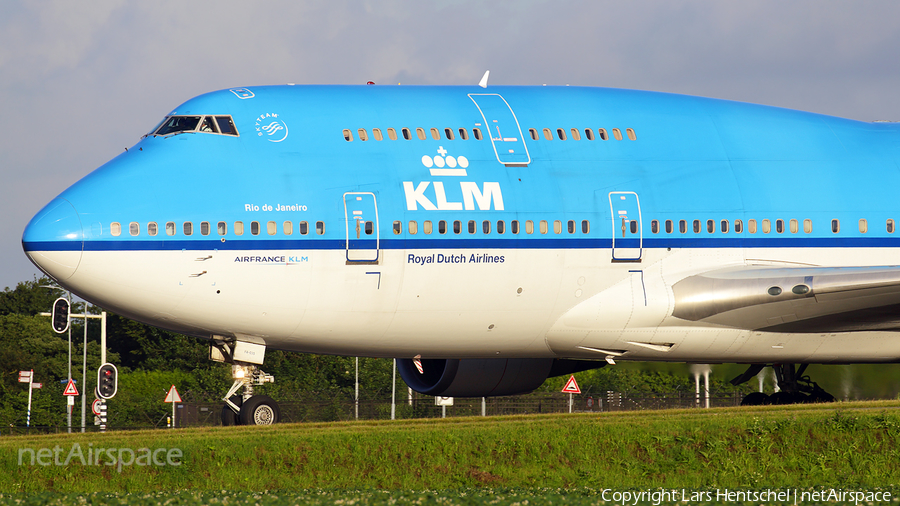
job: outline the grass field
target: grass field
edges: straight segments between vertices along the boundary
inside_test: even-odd
[[[681,489],[699,491],[727,488],[737,490],[813,490],[824,487],[846,490],[894,489],[900,480],[900,403],[894,401],[827,405],[479,418],[468,418],[189,429],[0,438],[0,504],[84,503],[145,504],[409,504],[449,499],[448,504],[484,504],[505,494],[503,505],[559,495],[558,504],[603,504],[602,489],[629,490]],[[91,495],[98,492],[118,494],[114,497]],[[71,494],[87,494],[76,502]]]

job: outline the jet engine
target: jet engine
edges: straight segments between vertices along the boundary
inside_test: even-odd
[[[512,358],[508,359],[420,359],[421,373],[414,359],[397,359],[397,366],[404,381],[415,391],[432,396],[459,397],[482,397],[501,396],[528,393],[539,387],[547,378],[605,366],[606,362],[543,358]]]

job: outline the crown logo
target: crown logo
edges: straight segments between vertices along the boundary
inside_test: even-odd
[[[421,160],[423,165],[430,169],[431,176],[466,176],[469,163],[468,159],[464,156],[447,156],[448,151],[440,145],[437,151],[438,155],[434,156],[424,155]]]

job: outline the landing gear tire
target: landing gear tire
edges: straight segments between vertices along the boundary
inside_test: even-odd
[[[222,426],[230,426],[241,425],[239,414],[234,412],[228,405],[224,405],[222,411],[221,416]],[[243,399],[239,394],[231,397],[231,401],[238,406],[242,406]]]
[[[246,400],[241,407],[239,419],[242,425],[272,425],[278,422],[280,418],[280,410],[277,403],[270,397],[263,395],[255,395]]]
[[[773,393],[770,397],[770,404],[775,405],[786,405],[798,403],[802,403],[805,397],[801,394],[793,394],[788,392],[782,391]]]
[[[753,392],[744,397],[741,402],[741,406],[755,406],[766,405],[770,404],[770,399],[768,395],[764,393],[760,392]]]

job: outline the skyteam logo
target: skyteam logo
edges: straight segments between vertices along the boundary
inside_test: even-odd
[[[444,181],[422,181],[415,185],[412,181],[404,181],[403,184],[408,210],[413,211],[421,209],[428,211],[436,210],[440,211],[473,210],[490,210],[492,205],[494,210],[504,210],[502,194],[499,182],[487,182],[481,183],[466,181],[459,181],[459,192],[455,192],[455,185],[449,180],[449,188],[445,188]],[[429,169],[430,175],[434,177],[468,177],[469,160],[464,156],[452,156],[440,145],[436,155],[424,155],[421,159],[422,164]]]
[[[282,142],[288,137],[288,128],[286,123],[278,117],[278,113],[266,113],[260,115],[256,120],[255,125],[258,136],[265,137],[271,142]]]

